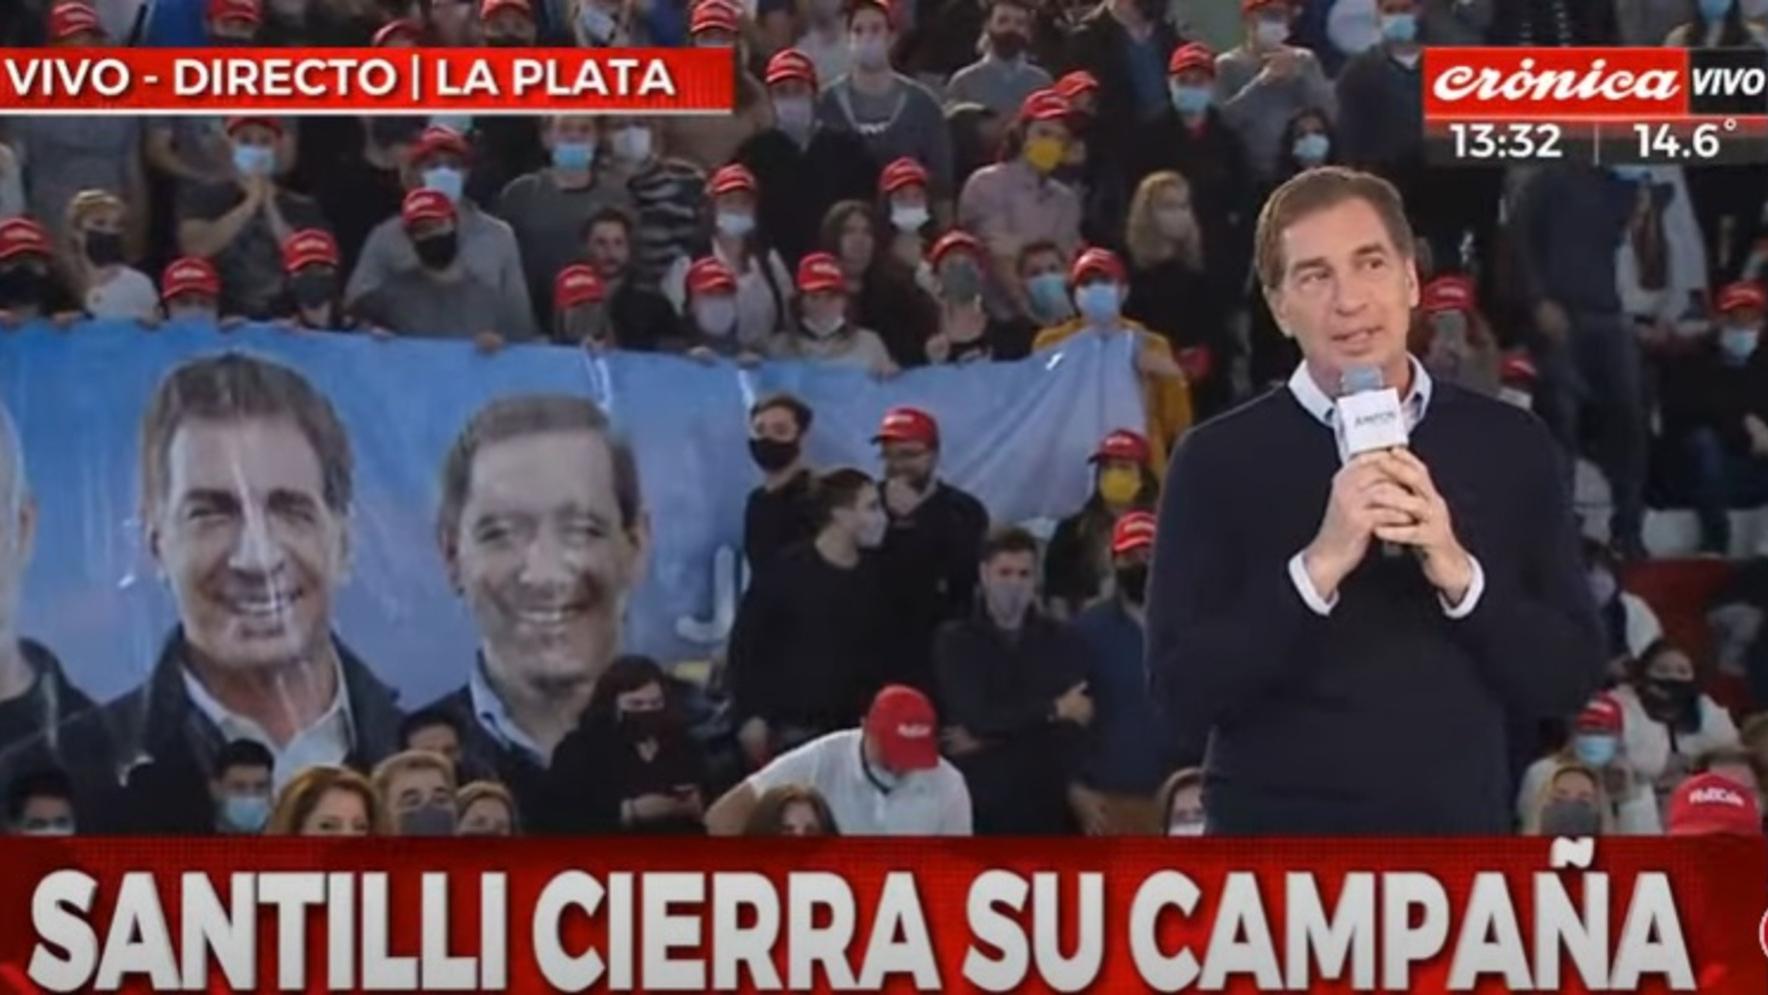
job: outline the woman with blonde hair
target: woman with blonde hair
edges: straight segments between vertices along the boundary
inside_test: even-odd
[[[1580,762],[1562,761],[1547,779],[1523,823],[1523,834],[1534,836],[1563,836],[1578,837],[1614,834],[1614,822],[1603,781],[1595,769]]]
[[[506,786],[494,781],[475,781],[461,787],[456,796],[457,819],[456,836],[497,836],[506,837],[518,835],[519,829],[514,798]]]
[[[1192,202],[1191,184],[1177,171],[1161,171],[1148,175],[1139,185],[1131,201],[1124,238],[1131,265],[1130,289],[1123,313],[1166,338],[1189,382],[1199,417],[1222,411],[1233,402],[1229,367],[1236,350],[1229,325],[1229,294],[1223,292],[1206,268],[1202,233]]]
[[[266,835],[319,836],[354,836],[387,835],[387,826],[377,793],[368,780],[355,771],[341,766],[315,765],[303,770],[282,787],[264,831]]]
[[[119,318],[153,322],[158,316],[158,295],[152,280],[127,262],[128,205],[112,191],[91,188],[75,195],[68,204],[57,254],[69,293],[86,313],[95,318]]]

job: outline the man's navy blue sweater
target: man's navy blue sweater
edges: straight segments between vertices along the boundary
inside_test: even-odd
[[[1385,558],[1376,546],[1340,587],[1336,609],[1322,617],[1302,602],[1286,566],[1316,535],[1339,462],[1333,434],[1283,388],[1190,432],[1174,457],[1163,496],[1149,599],[1149,664],[1157,698],[1169,709],[1182,741],[1209,739],[1205,799],[1211,834],[1505,834],[1511,831],[1506,729],[1511,719],[1565,715],[1578,709],[1602,675],[1601,631],[1580,563],[1576,528],[1555,445],[1542,423],[1515,408],[1439,382],[1410,443],[1445,497],[1459,541],[1482,564],[1486,587],[1471,614],[1451,620],[1413,557]]]

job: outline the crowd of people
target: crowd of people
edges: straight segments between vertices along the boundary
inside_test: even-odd
[[[145,684],[98,706],[73,685],[15,608],[37,513],[16,434],[0,431],[0,758],[13,832],[131,831],[317,834],[710,833],[1199,833],[1204,742],[1177,735],[1146,693],[1143,611],[1162,475],[1189,428],[1287,381],[1299,362],[1251,265],[1261,203],[1298,172],[1338,164],[1384,176],[1406,198],[1422,287],[1411,347],[1431,377],[1535,411],[1566,450],[1601,469],[1613,513],[1586,555],[1591,593],[1608,626],[1612,686],[1539,737],[1516,743],[1517,826],[1532,833],[1759,831],[1768,765],[1768,712],[1738,722],[1704,690],[1712,663],[1652,634],[1651,607],[1622,588],[1625,571],[1645,558],[1648,505],[1693,507],[1705,553],[1743,553],[1730,512],[1768,504],[1767,168],[1557,165],[1503,169],[1426,166],[1418,79],[1424,44],[1768,46],[1760,4],[1740,0],[846,0],[21,0],[0,11],[0,40],[17,45],[708,46],[733,50],[736,108],[724,117],[21,117],[0,122],[0,325],[92,318],[217,324],[266,321],[309,333],[455,339],[486,352],[517,343],[672,353],[706,364],[796,360],[854,367],[884,379],[914,368],[1017,360],[1082,337],[1127,337],[1146,419],[1098,440],[1091,496],[1048,537],[991,518],[981,501],[941,478],[938,413],[894,407],[875,432],[880,471],[811,465],[804,445],[815,411],[789,394],[759,399],[750,412],[751,453],[762,477],[744,515],[750,580],[716,678],[703,687],[619,648],[619,594],[635,583],[650,540],[633,458],[590,402],[546,396],[492,403],[474,416],[443,467],[439,546],[484,641],[463,687],[425,708],[410,710],[330,630],[328,589],[346,566],[349,444],[328,401],[292,370],[238,355],[196,360],[167,376],[142,424],[143,519],[179,602],[180,624]],[[1754,618],[1746,664],[1768,689],[1768,586],[1745,571],[1730,598]],[[274,520],[272,550],[245,538],[247,521]]]

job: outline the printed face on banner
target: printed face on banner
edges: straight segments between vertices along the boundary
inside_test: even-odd
[[[469,604],[494,671],[537,688],[575,685],[598,676],[619,649],[621,613],[626,596],[639,579],[645,543],[642,523],[624,523],[615,490],[613,454],[604,436],[591,430],[528,434],[484,445],[473,462],[468,493],[449,553],[454,580]]]
[[[319,455],[295,422],[287,417],[236,420],[189,419],[179,427],[167,450],[165,488],[148,510],[149,544],[173,589],[187,641],[211,663],[243,669],[276,667],[307,659],[320,650],[328,636],[333,591],[347,571],[346,522],[325,502]]]

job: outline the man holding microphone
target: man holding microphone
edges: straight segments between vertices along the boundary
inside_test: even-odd
[[[1411,232],[1395,189],[1372,175],[1331,167],[1301,173],[1275,190],[1257,222],[1256,267],[1273,315],[1305,356],[1288,385],[1189,433],[1168,472],[1148,598],[1149,671],[1183,742],[1207,742],[1205,805],[1211,834],[1504,834],[1511,831],[1507,727],[1577,710],[1602,677],[1600,632],[1576,547],[1578,532],[1551,435],[1526,412],[1431,379],[1405,348],[1410,315],[1419,295]]]

